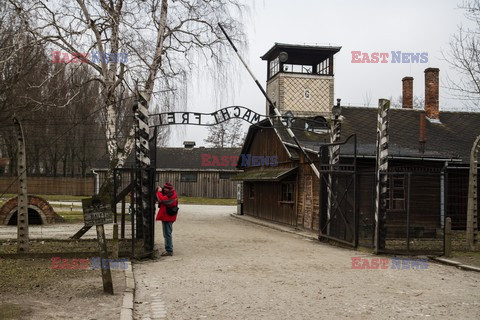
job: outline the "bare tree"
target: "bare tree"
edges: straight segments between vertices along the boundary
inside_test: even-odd
[[[402,96],[401,95],[396,98],[393,98],[393,96],[390,97],[391,105],[392,108],[402,108],[403,102]]]
[[[458,6],[465,11],[465,15],[468,21],[470,21],[470,26],[460,25],[456,34],[453,35],[450,42],[450,49],[448,53],[444,53],[445,58],[454,70],[460,74],[460,80],[447,79],[449,87],[459,99],[463,101],[466,107],[478,109],[480,101],[480,31],[480,0],[465,0]]]
[[[370,89],[369,91],[365,92],[363,99],[364,106],[369,107],[371,105],[372,99],[372,94]]]
[[[228,146],[231,147],[241,147],[243,144],[245,136],[244,135],[244,131],[242,127],[243,123],[244,124],[243,120],[237,118],[229,121],[230,127],[229,133],[227,137]]]
[[[43,55],[43,47],[34,42],[33,38],[28,36],[25,32],[25,28],[22,24],[21,20],[9,6],[5,2],[0,2],[0,129],[11,125],[11,117],[15,111],[18,115],[23,112],[26,108],[18,94],[25,91],[20,89],[28,82],[33,83],[34,78],[31,75],[33,69],[38,68],[39,64],[39,60]]]
[[[209,127],[208,131],[209,131],[208,137],[204,140],[209,146],[218,148],[231,147],[240,147],[243,143],[244,137],[242,127],[242,120],[237,118]]]
[[[87,81],[96,81],[100,86],[103,100],[101,104],[105,128],[106,147],[111,167],[122,166],[133,146],[133,127],[125,128],[121,119],[129,112],[125,111],[132,106],[125,102],[135,94],[136,87],[146,92],[148,102],[160,102],[162,111],[173,109],[185,96],[185,88],[193,69],[220,71],[226,70],[231,63],[228,59],[230,50],[226,47],[227,43],[217,27],[217,23],[221,23],[228,30],[235,41],[243,43],[245,38],[241,21],[243,12],[247,7],[239,0],[214,0],[210,1],[188,0],[150,0],[146,1],[128,0],[66,0],[59,3],[54,3],[44,0],[9,0],[34,38],[38,41],[49,43],[55,49],[70,54],[69,58],[76,57],[80,53],[88,53],[88,57],[81,59],[97,74]],[[109,53],[105,59],[94,61],[94,54],[102,56]],[[121,58],[122,53],[128,53],[128,63]]]
[[[413,101],[413,108],[416,109],[423,110],[425,105],[425,101],[424,97],[416,96],[414,96]]]
[[[392,95],[389,99],[391,102],[391,107],[394,108],[403,108],[403,96],[401,95],[394,99]],[[416,109],[424,109],[424,98],[420,96],[416,96],[416,94],[413,98],[413,108]]]
[[[0,2],[0,49],[0,140],[4,142],[0,146],[3,157],[8,158],[10,166],[8,171],[11,175],[17,171],[16,161],[17,153],[17,142],[15,136],[12,135],[13,129],[12,117],[14,114],[20,119],[24,119],[31,111],[33,106],[24,99],[26,83],[36,85],[39,81],[39,74],[42,70],[44,53],[42,46],[35,42],[33,38],[24,33],[25,29],[20,20],[13,11],[4,2]],[[31,153],[31,158],[35,160],[38,158],[39,150],[29,150]],[[33,98],[38,97],[41,93],[37,90],[33,90],[29,93]]]
[[[210,127],[209,126],[208,130],[209,133],[206,139],[204,139],[204,143],[205,141],[209,146],[217,148],[223,148],[227,146],[227,131],[228,127],[225,121],[221,123]]]

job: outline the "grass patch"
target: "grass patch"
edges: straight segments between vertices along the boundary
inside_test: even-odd
[[[72,223],[83,222],[83,214],[82,212],[68,211],[56,211],[56,213],[62,217],[64,220],[65,218],[65,223]]]
[[[77,202],[73,203],[73,206],[72,205],[72,204],[52,204],[54,205],[50,204],[55,208],[65,208],[69,209],[72,208],[72,207],[77,209],[82,208],[82,204]]]
[[[89,196],[81,196],[63,195],[38,195],[48,201],[81,201],[82,199],[86,199],[91,197]]]
[[[471,257],[480,259],[480,252],[473,252],[469,251],[467,252],[459,251],[455,251],[451,254],[455,257]]]
[[[83,199],[89,198],[89,196],[83,196],[63,195],[43,195],[35,194],[33,195],[38,196],[48,201],[80,201]],[[5,194],[1,199],[5,201],[17,196],[17,194]],[[33,194],[28,194],[31,195]]]
[[[56,213],[65,219],[65,223],[83,223],[84,219],[83,212],[81,211],[56,211]],[[125,218],[126,221],[130,221],[130,215],[126,211]],[[120,223],[121,219],[121,213],[119,212],[117,213],[118,223]]]
[[[237,200],[233,198],[223,199],[208,198],[198,197],[190,197],[180,196],[179,199],[180,204],[210,205],[232,205],[232,206],[237,204]],[[77,202],[90,197],[84,196],[58,195],[37,195],[48,201]],[[3,198],[0,201],[0,207],[5,202],[11,198],[17,196],[13,194],[5,194]],[[72,204],[59,204],[54,206],[56,208],[70,208]],[[81,204],[77,203],[74,203],[74,208],[81,207]],[[66,211],[61,211],[61,212],[66,214]]]
[[[207,205],[236,205],[238,200],[234,199],[216,199],[212,198],[192,197],[187,197],[181,196],[180,198],[179,196],[179,201],[180,205],[183,204]]]
[[[452,254],[452,258],[455,260],[467,265],[472,265],[478,267],[480,267],[480,252],[476,251],[477,252],[471,252],[453,251]]]
[[[4,304],[0,304],[0,319],[10,320],[11,319],[20,319],[23,312],[21,306],[17,304],[9,303],[2,303]]]

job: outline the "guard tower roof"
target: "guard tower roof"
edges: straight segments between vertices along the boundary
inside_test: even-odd
[[[260,58],[263,60],[272,60],[275,58],[283,51],[287,52],[289,56],[289,63],[310,64],[315,64],[324,59],[340,51],[342,47],[338,46],[324,46],[304,45],[300,45],[279,43],[275,43],[275,45],[266,53]]]

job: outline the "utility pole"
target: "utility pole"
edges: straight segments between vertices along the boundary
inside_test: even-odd
[[[25,143],[23,130],[21,124],[17,118],[13,117],[14,124],[17,135],[18,148],[17,155],[17,171],[19,183],[19,192],[17,200],[17,252],[29,252],[29,241],[28,218],[28,206],[27,183],[26,162]]]

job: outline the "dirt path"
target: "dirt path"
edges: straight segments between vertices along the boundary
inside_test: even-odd
[[[370,258],[374,256],[354,251],[341,249],[236,219],[228,215],[235,211],[235,207],[191,206],[183,205],[178,222],[174,223],[174,256],[137,264],[134,268],[136,283],[136,319],[156,318],[163,315],[165,310],[168,319],[335,319],[339,318],[360,319],[398,319],[402,318],[459,319],[478,319],[480,312],[480,273],[459,270],[451,267],[429,263],[426,270],[398,270],[389,268],[382,270],[352,270],[351,257]],[[156,238],[160,249],[163,243],[161,228],[157,228]]]
[[[119,319],[125,287],[125,276],[123,270],[112,270],[112,277],[114,288],[114,295],[103,293],[101,270],[92,270],[90,263],[86,270],[78,269],[63,270],[53,269],[51,259],[0,259],[0,319],[44,320],[68,319],[72,320],[95,319],[110,320]]]

